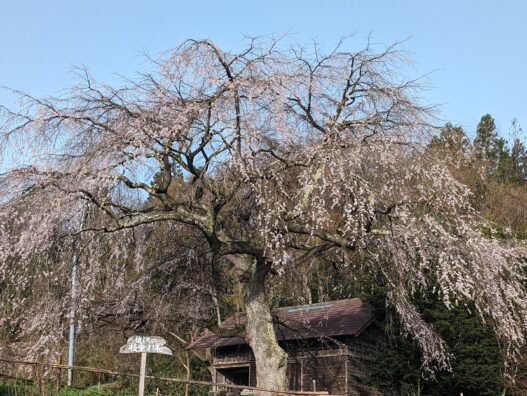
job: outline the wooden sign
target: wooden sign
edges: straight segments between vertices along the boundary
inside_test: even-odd
[[[144,385],[145,381],[147,353],[154,353],[168,355],[172,355],[172,351],[166,346],[166,340],[161,337],[155,336],[133,336],[128,338],[127,344],[121,347],[119,352],[124,354],[133,353],[141,353],[141,359],[139,383],[139,396],[144,396]]]
[[[166,340],[161,337],[155,336],[133,336],[128,338],[127,344],[120,348],[120,353],[155,353],[159,354],[172,355],[172,351],[166,346]]]

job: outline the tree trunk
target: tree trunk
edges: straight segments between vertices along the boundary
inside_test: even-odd
[[[268,301],[265,286],[265,280],[270,268],[270,264],[266,263],[262,260],[258,260],[254,267],[251,278],[247,285],[246,294],[246,313],[247,317],[246,332],[246,339],[255,356],[257,385],[259,387],[272,390],[287,390],[287,378],[286,374],[287,364],[287,353],[279,346],[273,326],[273,322],[270,310],[270,305]],[[276,394],[268,392],[259,392],[258,396],[271,395],[275,396]]]

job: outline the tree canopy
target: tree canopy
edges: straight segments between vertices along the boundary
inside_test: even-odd
[[[436,287],[446,307],[469,304],[487,321],[513,354],[524,344],[527,313],[523,248],[482,232],[487,224],[471,204],[469,189],[453,177],[446,159],[424,148],[434,130],[431,108],[420,103],[418,81],[404,79],[396,70],[404,58],[397,46],[349,52],[340,47],[325,52],[317,46],[306,48],[265,40],[251,40],[244,51],[230,54],[207,40],[190,40],[152,62],[154,70],[125,81],[120,88],[97,83],[87,70],[79,70],[80,83],[61,97],[41,99],[19,92],[24,104],[20,110],[2,109],[2,158],[14,153],[22,161],[0,177],[0,274],[4,283],[19,284],[4,303],[15,304],[35,277],[46,276],[70,265],[72,240],[80,236],[90,280],[83,291],[89,295],[100,270],[119,278],[123,258],[143,261],[145,240],[153,226],[166,223],[177,233],[195,233],[197,243],[187,251],[188,258],[198,256],[213,263],[221,261],[246,272],[247,341],[255,353],[259,385],[277,388],[285,387],[284,353],[275,339],[265,286],[270,275],[324,256],[353,268],[359,255],[361,266],[380,272],[387,284],[387,302],[399,316],[403,330],[413,336],[420,346],[425,367],[449,367],[449,356],[440,335],[422,318],[411,297],[420,290]],[[44,309],[50,317],[65,308],[65,304]],[[482,135],[493,137],[490,121],[481,127]],[[25,330],[35,329],[35,318]],[[269,372],[275,373],[276,381],[269,379]]]

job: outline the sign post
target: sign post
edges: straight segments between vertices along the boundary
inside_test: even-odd
[[[127,344],[121,347],[119,352],[127,354],[130,353],[141,353],[141,359],[139,383],[139,396],[144,396],[144,390],[146,370],[147,353],[155,353],[159,354],[172,355],[172,351],[166,346],[166,340],[161,337],[155,336],[133,336],[128,339]]]

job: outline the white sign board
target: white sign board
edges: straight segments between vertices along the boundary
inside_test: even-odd
[[[166,346],[166,340],[161,337],[155,336],[133,336],[128,339],[127,344],[120,348],[120,353],[155,353],[159,354],[172,355],[172,351]]]
[[[145,382],[147,353],[154,353],[168,355],[172,355],[172,351],[166,346],[166,340],[161,337],[155,336],[133,336],[127,339],[127,344],[121,347],[119,352],[127,354],[130,353],[141,353],[141,358],[139,382],[139,396],[144,396],[144,388]]]

